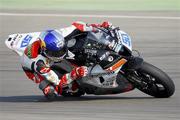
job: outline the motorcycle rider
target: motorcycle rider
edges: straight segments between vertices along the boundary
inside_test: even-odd
[[[83,77],[87,75],[87,68],[86,66],[74,67],[71,72],[65,74],[60,77],[59,77],[55,71],[50,68],[51,64],[54,62],[62,61],[65,57],[67,54],[67,50],[66,41],[75,35],[82,32],[91,31],[96,32],[96,27],[100,27],[107,28],[113,27],[111,23],[107,22],[103,22],[102,24],[88,24],[81,22],[74,22],[70,27],[54,30],[49,30],[41,33],[37,41],[36,41],[30,45],[26,48],[22,57],[21,58],[22,67],[28,78],[39,84],[39,88],[43,91],[44,95],[49,99],[55,98],[56,94],[62,94],[63,88],[70,84],[73,81],[79,78]],[[75,83],[72,87],[72,91],[77,89],[77,85]]]

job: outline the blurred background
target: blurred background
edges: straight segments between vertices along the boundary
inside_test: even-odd
[[[35,120],[55,120],[59,119],[72,120],[135,120],[180,120],[180,80],[179,82],[180,74],[180,0],[0,0],[0,120],[12,120],[16,119]],[[52,102],[45,102],[42,92],[38,89],[38,85],[36,85],[26,77],[22,70],[19,57],[5,46],[4,42],[8,35],[15,33],[22,33],[44,31],[42,30],[60,28],[68,26],[75,21],[83,21],[89,23],[100,23],[103,21],[110,21],[116,26],[120,26],[121,29],[125,31],[131,36],[133,43],[133,49],[139,50],[146,61],[158,67],[167,73],[174,80],[176,87],[176,92],[170,99],[155,99],[137,90],[127,93],[115,95],[101,96],[95,96],[91,95],[82,97],[83,98],[71,99],[59,98],[58,101]]]
[[[173,78],[177,81],[177,77],[179,77],[180,71],[180,20],[180,0],[0,0],[0,53],[1,57],[0,62],[0,74],[1,78],[0,85],[0,95],[13,95],[12,89],[9,89],[8,85],[9,81],[14,80],[16,89],[14,89],[16,95],[22,95],[33,94],[42,95],[41,91],[39,91],[38,87],[35,87],[32,81],[28,81],[26,77],[22,71],[18,56],[12,52],[5,46],[4,41],[10,34],[17,33],[21,33],[42,31],[48,29],[53,29],[65,27],[69,26],[72,22],[77,21],[83,21],[89,23],[100,23],[104,21],[108,21],[112,22],[116,26],[120,26],[121,29],[125,31],[131,36],[133,44],[133,48],[140,51],[145,60],[153,64],[162,69],[166,72]],[[24,86],[18,83],[23,83],[29,89],[24,89]],[[142,95],[133,93],[130,95]],[[10,76],[6,75],[11,72]]]
[[[45,10],[43,9],[50,10],[79,10],[104,11],[135,11],[133,10],[140,11],[149,11],[164,10],[168,11],[167,10],[175,11],[180,10],[180,5],[179,0],[0,0],[1,5],[0,8],[3,9],[10,9],[29,10],[35,10],[33,9],[40,10]]]

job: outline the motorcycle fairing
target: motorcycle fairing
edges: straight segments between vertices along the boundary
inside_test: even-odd
[[[130,36],[125,32],[120,30],[118,31],[121,39],[121,44],[127,48],[128,50],[132,51],[132,44]]]
[[[118,86],[116,82],[116,78],[117,74],[116,72],[111,72],[101,69],[103,68],[99,65],[95,65],[97,66],[91,67],[89,69],[89,74],[90,72],[89,76],[83,78],[81,78],[85,80],[81,80],[85,83],[93,86],[104,88],[114,88]]]
[[[91,69],[91,75],[83,78],[77,81],[81,85],[81,89],[82,89],[88,94],[102,95],[107,94],[114,94],[124,92],[124,87],[127,81],[124,77],[119,74],[118,73],[118,72],[120,68],[114,72],[107,72],[107,71],[102,69],[101,66],[97,65]]]
[[[7,47],[15,52],[20,56],[22,56],[24,51],[27,46],[35,41],[36,41],[40,34],[40,32],[34,32],[32,33],[21,33],[13,34],[9,35],[8,39],[5,40],[5,43]]]

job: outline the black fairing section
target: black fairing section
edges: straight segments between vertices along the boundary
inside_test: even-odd
[[[132,56],[132,51],[131,51],[125,47],[123,46],[119,52],[118,54],[124,56]]]
[[[118,56],[120,55],[114,54],[109,54],[108,56],[101,61],[100,60],[99,65],[104,69],[106,69],[110,67],[121,59],[123,57]],[[112,60],[113,61],[110,60],[111,58]]]
[[[79,65],[83,65],[90,66],[93,64],[89,65],[90,63],[99,64],[99,62],[101,66],[106,66],[112,61],[108,62],[107,58],[105,59],[103,58],[102,60],[103,55],[106,55],[106,58],[110,53],[113,57],[114,59],[118,59],[118,55],[116,54],[111,54],[113,51],[107,47],[108,45],[112,40],[112,38],[108,37],[108,35],[107,34],[102,32],[98,33],[90,32],[88,32],[81,35],[75,37],[76,41],[75,45],[69,48],[70,51],[75,54],[75,60],[69,60],[73,63]]]
[[[70,62],[80,66],[85,65],[87,61],[87,54],[84,53],[84,46],[86,43],[86,39],[87,33],[83,33],[85,34],[80,34],[80,35],[75,37],[76,41],[75,45],[74,45],[71,47],[67,49],[72,52],[74,55],[75,53],[75,60],[69,60]]]

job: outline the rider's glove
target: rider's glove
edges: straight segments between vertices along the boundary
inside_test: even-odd
[[[105,21],[99,26],[107,29],[114,29],[115,27],[111,24],[113,23],[107,22],[109,21]]]
[[[76,79],[87,76],[88,72],[88,70],[86,66],[83,66],[75,68],[71,71],[71,78],[75,80]]]
[[[59,84],[60,88],[65,87],[71,83],[73,81],[79,78],[87,76],[88,72],[88,70],[86,66],[80,66],[82,67],[77,67],[73,69],[70,73],[65,74],[61,77],[60,82]]]
[[[98,27],[102,27],[106,29],[112,29],[110,30],[114,29],[114,25],[113,27],[112,23],[106,21],[101,24],[89,24],[79,21],[75,22],[72,24],[74,27],[77,27],[75,28],[83,32],[92,31],[93,32],[97,32],[100,30],[98,29],[96,28]]]
[[[96,32],[97,29],[93,26],[90,24],[90,25],[86,23],[79,21],[75,22],[72,24],[75,28],[76,26],[76,29],[80,30],[82,32],[88,32],[89,31]]]
[[[107,22],[106,21],[102,23],[101,26],[102,27],[108,30],[108,31],[111,36],[112,37],[116,39],[117,35],[116,37],[116,34],[119,29],[119,27],[116,27],[111,24],[113,23]]]
[[[59,85],[55,88],[60,90],[58,90],[60,95],[61,93],[62,95],[62,88],[64,88],[68,86],[71,82],[79,78],[87,76],[88,72],[87,67],[85,66],[80,66],[82,67],[77,67],[73,69],[70,73],[65,74],[61,77]]]
[[[109,21],[104,21],[100,26],[104,28],[108,28],[113,25],[111,24],[113,23],[107,22]]]

